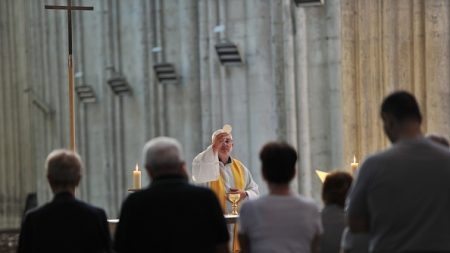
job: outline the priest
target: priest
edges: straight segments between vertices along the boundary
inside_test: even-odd
[[[246,198],[253,199],[259,195],[258,185],[254,181],[250,172],[240,161],[230,155],[233,148],[233,138],[231,134],[231,126],[226,124],[223,128],[215,131],[212,136],[212,144],[205,150],[196,156],[193,161],[192,174],[193,181],[198,184],[202,184],[212,189],[216,194],[221,204],[223,209],[226,214],[231,212],[231,203],[226,201],[226,193],[233,192],[241,193],[241,201]]]
[[[232,129],[230,125],[224,125],[224,127],[215,131],[212,135],[212,144],[205,150],[196,156],[193,161],[192,172],[192,178],[194,183],[206,186],[212,189],[215,193],[220,203],[225,214],[230,214],[232,209],[231,204],[227,199],[227,193],[240,193],[240,201],[247,199],[254,199],[258,197],[259,193],[258,186],[253,179],[249,170],[244,166],[242,162],[231,156],[233,145],[233,138],[231,133]],[[237,239],[234,240],[233,251],[238,251]],[[234,229],[235,239],[237,236],[236,225]]]

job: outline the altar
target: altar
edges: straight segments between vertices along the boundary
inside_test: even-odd
[[[112,238],[114,238],[115,231],[118,223],[119,221],[119,219],[108,219],[108,225],[110,233]],[[239,216],[240,215],[226,214],[224,217],[226,221],[227,224],[236,224],[238,220]]]

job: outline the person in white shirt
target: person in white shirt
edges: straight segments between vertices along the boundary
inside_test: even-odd
[[[272,142],[265,145],[260,152],[260,158],[262,162],[262,174],[268,185],[269,191],[269,195],[261,196],[259,199],[246,201],[242,206],[239,221],[239,239],[243,253],[247,252],[270,253],[318,252],[318,246],[319,238],[322,233],[322,227],[320,214],[318,205],[312,199],[296,194],[290,190],[290,184],[296,173],[295,165],[297,160],[297,153],[293,147],[286,143]]]

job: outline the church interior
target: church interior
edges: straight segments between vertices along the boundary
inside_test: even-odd
[[[295,147],[299,155],[298,172],[292,185],[294,191],[313,198],[320,204],[322,183],[315,171],[351,170],[351,163],[362,163],[367,156],[389,146],[380,117],[380,104],[384,96],[396,90],[406,90],[415,95],[423,112],[423,131],[450,138],[450,0],[319,0],[315,1],[285,0],[71,0],[73,6],[92,6],[92,10],[72,10],[69,27],[67,10],[45,9],[45,5],[67,5],[67,0],[0,0],[0,231],[18,230],[27,204],[39,205],[53,199],[45,176],[44,163],[47,155],[54,149],[74,147],[84,161],[83,177],[76,193],[77,197],[104,209],[109,219],[117,219],[122,204],[133,184],[133,171],[137,165],[142,172],[142,188],[150,183],[142,166],[142,147],[151,138],[161,136],[175,137],[183,145],[184,159],[190,172],[193,158],[210,144],[212,132],[226,124],[232,125],[234,142],[233,155],[247,165],[262,193],[267,192],[261,172],[258,154],[264,143],[273,140],[286,141]],[[68,61],[73,63],[72,75]]]

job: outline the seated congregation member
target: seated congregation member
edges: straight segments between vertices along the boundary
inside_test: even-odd
[[[296,173],[297,152],[289,144],[280,142],[270,142],[263,147],[260,153],[260,157],[262,164],[262,175],[268,185],[269,193],[255,200],[249,200],[242,205],[239,223],[240,228],[239,239],[241,244],[242,252],[318,252],[318,243],[322,228],[319,209],[315,202],[311,199],[297,194],[291,191],[289,186]]]
[[[46,162],[47,179],[54,194],[52,202],[48,203],[41,207],[32,210],[27,213],[23,221],[19,238],[18,253],[37,252],[86,252],[90,253],[105,252],[110,252],[111,241],[105,212],[101,209],[94,207],[75,198],[75,189],[78,185],[81,178],[82,162],[78,154],[68,150],[60,150],[52,151],[48,156]]]
[[[325,205],[321,213],[322,222],[324,231],[320,241],[320,252],[325,253],[339,252],[340,248],[341,238],[344,229],[346,225],[346,219],[344,209],[346,196],[352,182],[352,177],[349,173],[341,171],[335,172],[328,175],[325,179],[322,190],[322,199]]]
[[[121,210],[120,219],[116,230],[114,248],[118,253],[157,252],[173,253],[186,252],[206,253],[217,252],[229,252],[227,245],[229,240],[226,224],[221,207],[214,193],[209,189],[202,187],[194,186],[189,184],[185,164],[181,158],[182,152],[180,143],[176,139],[165,137],[157,137],[146,143],[143,150],[144,166],[152,181],[148,188],[132,194],[124,201]]]

